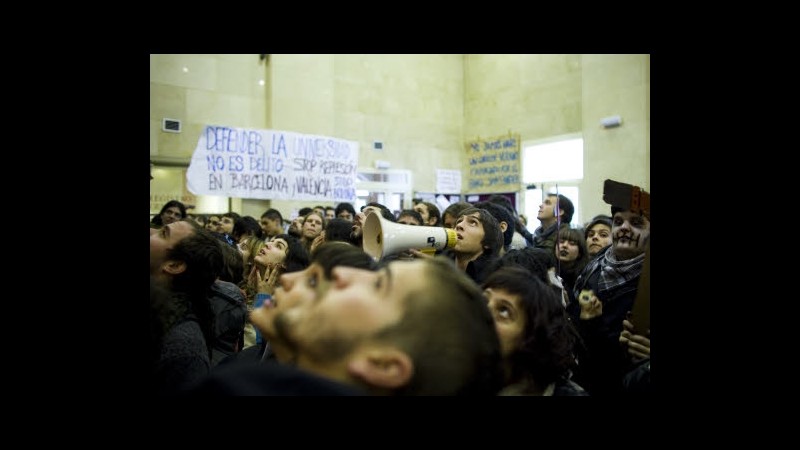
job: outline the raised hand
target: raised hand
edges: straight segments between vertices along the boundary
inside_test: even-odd
[[[278,278],[283,271],[283,266],[279,264],[268,264],[264,271],[263,277],[258,269],[255,271],[256,291],[258,293],[265,293],[272,295],[277,284]]]
[[[646,335],[634,334],[635,330],[633,324],[627,320],[623,320],[623,330],[620,336],[619,341],[621,345],[627,346],[629,355],[636,361],[646,358],[650,356],[650,342],[649,338],[650,330],[646,330]]]

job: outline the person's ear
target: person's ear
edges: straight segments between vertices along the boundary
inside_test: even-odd
[[[499,224],[499,226],[501,230],[503,233],[507,230],[508,226],[507,222],[503,221],[500,221]]]
[[[394,348],[373,348],[360,353],[348,363],[348,372],[353,376],[372,386],[387,389],[396,389],[409,383],[414,371],[413,363],[409,355],[402,351]]]
[[[183,261],[172,260],[168,260],[163,264],[162,269],[165,272],[171,275],[177,275],[184,272],[186,269],[186,263]]]

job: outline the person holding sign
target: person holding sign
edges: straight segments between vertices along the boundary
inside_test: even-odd
[[[633,369],[628,372],[623,379],[623,390],[626,395],[648,395],[651,393],[650,386],[650,332],[649,327],[646,331],[646,336],[641,334],[636,334],[634,325],[627,320],[623,320],[623,324],[624,330],[619,339],[620,344],[627,348],[628,353],[634,365]]]
[[[620,394],[622,376],[626,368],[627,360],[619,345],[619,337],[623,330],[623,321],[633,309],[645,263],[645,255],[650,240],[649,195],[638,188],[620,183],[610,182],[618,186],[626,187],[637,194],[632,201],[630,195],[614,199],[607,180],[603,199],[612,204],[612,244],[602,250],[587,264],[575,282],[573,293],[579,301],[572,303],[566,308],[577,325],[586,345],[586,355],[579,359],[585,363],[581,370],[590,380],[577,381],[594,395],[607,394]],[[640,196],[647,196],[646,201],[639,202]],[[637,333],[643,334],[645,330],[636,330]]]

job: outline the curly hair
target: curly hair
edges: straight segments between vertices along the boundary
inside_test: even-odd
[[[545,386],[559,379],[567,378],[570,370],[575,367],[575,348],[579,340],[579,335],[570,321],[558,295],[551,287],[537,277],[532,277],[529,272],[518,267],[505,267],[491,274],[483,284],[483,288],[503,289],[510,294],[519,296],[521,309],[526,318],[525,325],[518,349],[507,358],[511,368],[510,381],[533,380],[537,386]]]

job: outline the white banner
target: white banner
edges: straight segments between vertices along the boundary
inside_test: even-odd
[[[359,148],[358,142],[329,137],[274,130],[249,129],[207,125],[201,133],[187,172],[187,188],[195,195],[215,195],[242,198],[297,200],[316,200],[332,202],[356,202],[355,185]]]

